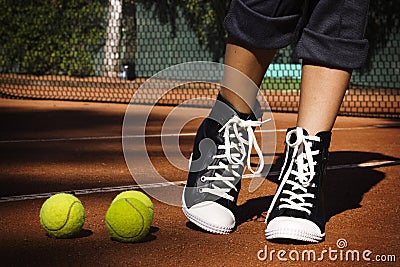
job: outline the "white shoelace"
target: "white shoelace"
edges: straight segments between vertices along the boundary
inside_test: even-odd
[[[311,213],[310,208],[312,208],[312,204],[307,202],[307,198],[315,198],[314,194],[307,192],[307,188],[314,185],[311,182],[315,175],[314,168],[316,163],[312,157],[319,153],[319,150],[312,151],[311,147],[312,145],[311,141],[320,141],[320,138],[316,136],[304,136],[302,128],[297,127],[296,129],[289,131],[286,137],[286,142],[288,146],[294,149],[291,159],[285,158],[284,167],[286,166],[288,160],[290,160],[289,166],[286,172],[280,174],[278,180],[283,179],[274,197],[267,213],[266,222],[280,194],[288,196],[286,197],[281,196],[281,203],[278,208],[286,208],[305,212],[310,215]],[[291,190],[283,190],[284,184],[288,184],[292,186]],[[296,133],[296,141],[293,143],[290,142],[291,136]],[[295,180],[287,180],[291,174],[295,176]],[[297,170],[293,169],[295,162],[297,165]],[[294,193],[298,190],[302,191],[302,193]]]
[[[212,188],[205,188],[201,189],[201,192],[205,192],[233,201],[234,197],[228,194],[231,189],[237,190],[236,186],[232,183],[243,175],[239,171],[240,166],[244,167],[244,161],[247,156],[247,168],[254,174],[260,174],[264,166],[264,161],[262,152],[257,142],[254,132],[252,128],[255,127],[260,126],[264,123],[270,121],[270,119],[262,121],[243,120],[236,116],[234,116],[218,131],[220,132],[224,131],[223,135],[224,139],[224,144],[218,146],[218,150],[224,150],[223,154],[213,156],[213,159],[227,159],[229,166],[221,161],[220,160],[218,165],[212,165],[208,166],[208,170],[224,170],[231,173],[233,175],[226,177],[221,175],[216,172],[214,177],[201,176],[202,181],[222,181],[227,187],[221,188],[212,183]],[[256,170],[251,169],[250,156],[253,146],[259,158],[259,164]],[[248,140],[245,139],[241,132],[243,128],[247,133]],[[238,152],[232,153],[231,149],[233,149]]]

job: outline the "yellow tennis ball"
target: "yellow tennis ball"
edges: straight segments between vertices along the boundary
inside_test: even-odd
[[[40,211],[40,222],[43,228],[50,237],[59,238],[64,238],[73,237],[78,234],[81,230],[85,220],[85,213],[84,208],[80,200],[76,197],[71,194],[59,193],[48,198],[43,204]]]
[[[114,202],[122,198],[134,198],[142,202],[148,208],[151,215],[151,220],[153,220],[154,214],[154,206],[151,200],[147,195],[140,191],[132,190],[128,190],[130,191],[126,191],[122,192],[115,197],[113,201]]]
[[[112,239],[121,242],[138,242],[148,235],[150,228],[152,220],[151,219],[151,215],[148,208],[140,201],[134,198],[121,198],[111,203],[111,204],[107,211],[106,216],[106,226],[110,235]]]

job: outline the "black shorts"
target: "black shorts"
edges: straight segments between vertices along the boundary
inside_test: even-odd
[[[367,16],[369,0],[258,0],[232,0],[230,9],[225,20],[225,27],[233,41],[248,48],[265,49],[275,49],[284,47],[292,43],[296,44],[295,52],[298,57],[325,66],[348,69],[358,68],[366,63],[368,52],[368,41],[364,38],[367,22]]]

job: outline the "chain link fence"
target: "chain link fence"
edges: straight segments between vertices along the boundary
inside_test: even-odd
[[[132,0],[86,1],[81,0],[69,1],[11,1],[1,0],[3,8],[0,13],[0,96],[5,98],[44,99],[129,103],[133,95],[144,81],[158,72],[173,65],[191,61],[217,61],[223,63],[223,46],[225,34],[220,28],[228,5],[218,1],[205,1],[198,13],[174,7],[174,1],[167,1],[171,5],[161,6],[166,1],[137,1]],[[399,27],[394,27],[385,36],[385,42],[371,53],[369,66],[362,70],[354,72],[350,84],[340,111],[341,115],[400,118],[400,32]],[[301,62],[292,57],[292,48],[288,47],[279,51],[265,76],[261,89],[273,111],[280,112],[297,112],[301,72]],[[160,99],[159,104],[174,105],[196,97],[215,97],[218,91],[216,86],[203,83],[186,85],[170,92]],[[146,96],[138,102],[147,104]],[[195,20],[196,16],[201,19],[202,26]],[[155,93],[149,89],[149,97]]]

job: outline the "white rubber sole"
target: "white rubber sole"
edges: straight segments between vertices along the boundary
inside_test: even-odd
[[[274,240],[278,239],[299,241],[313,243],[318,243],[324,240],[325,236],[325,233],[321,233],[320,228],[312,222],[308,220],[304,219],[289,217],[277,217],[270,222],[267,226],[265,233],[267,240]]]
[[[211,233],[220,234],[228,234],[232,232],[235,226],[235,222],[229,225],[222,226],[211,223],[203,218],[197,216],[190,211],[187,207],[184,201],[184,199],[182,199],[182,208],[183,212],[188,219],[193,223],[202,229]]]

